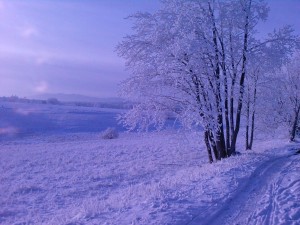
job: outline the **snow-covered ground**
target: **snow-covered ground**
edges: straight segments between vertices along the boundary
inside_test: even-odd
[[[266,225],[271,224],[289,225],[293,224],[296,225],[300,223],[300,178],[299,174],[300,170],[300,155],[294,153],[296,149],[291,147],[273,150],[272,155],[269,159],[257,166],[253,173],[242,182],[241,181],[238,188],[235,192],[222,206],[216,207],[216,212],[213,217],[208,217],[204,219],[200,218],[195,218],[193,222],[188,224],[209,224],[214,225],[225,224],[229,225],[236,224]],[[282,151],[278,154],[278,150]]]
[[[300,148],[299,143],[292,144],[282,139],[270,140],[259,140],[255,142],[254,151],[244,152],[241,144],[239,148],[243,155],[230,158],[214,164],[208,164],[204,145],[202,141],[201,133],[197,133],[169,130],[153,133],[140,134],[136,133],[121,133],[118,139],[102,140],[98,131],[81,131],[79,125],[75,132],[56,130],[49,131],[45,125],[42,135],[37,129],[29,135],[25,135],[3,138],[0,142],[0,224],[135,224],[299,224],[300,218],[300,155],[294,155],[295,150]],[[41,116],[55,122],[64,115],[58,124],[68,129],[69,123],[74,118],[72,113],[65,113],[66,108],[59,106],[52,106],[46,110],[47,106],[22,106],[8,103],[3,109],[11,108],[9,112],[24,111],[32,107]],[[16,124],[22,124],[25,131],[27,126],[27,115],[34,115],[30,112],[22,114],[21,122],[14,124],[15,130],[23,129]],[[84,108],[87,113],[75,114],[80,121],[88,120],[89,108]],[[99,121],[105,123],[105,118],[97,114]],[[90,120],[80,125],[87,128]],[[82,112],[83,108],[71,108]],[[32,127],[30,122],[28,127]]]

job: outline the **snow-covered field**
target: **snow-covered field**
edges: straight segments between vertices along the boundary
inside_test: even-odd
[[[94,107],[81,107],[60,105],[42,104],[35,104],[15,102],[0,102],[0,134],[5,135],[13,135],[18,134],[18,136],[25,135],[25,136],[32,135],[67,133],[90,132],[99,132],[104,130],[110,126],[115,127],[122,132],[126,130],[117,122],[116,118],[117,114],[122,112],[124,110],[112,109],[106,109]]]
[[[156,133],[121,133],[118,139],[107,140],[101,139],[98,130],[80,129],[93,123],[89,119],[94,109],[80,107],[71,109],[58,106],[21,105],[16,103],[6,103],[1,110],[7,110],[1,114],[13,119],[18,114],[20,121],[10,124],[0,117],[2,131],[15,131],[15,136],[7,138],[7,132],[0,142],[0,224],[151,224],[298,224],[300,220],[300,155],[294,155],[295,149],[299,149],[299,143],[293,144],[281,139],[256,141],[254,151],[244,152],[241,144],[239,149],[243,154],[214,164],[209,164],[200,133],[167,130]],[[34,113],[41,116],[46,124],[51,121],[60,127],[53,130],[39,122],[37,128],[29,121],[38,121]],[[97,116],[99,131],[104,129],[100,124],[110,125],[99,112]],[[74,122],[74,118],[82,122],[73,130],[68,129]],[[65,113],[66,109],[72,112],[86,110],[80,114]],[[21,135],[17,134],[22,129]]]

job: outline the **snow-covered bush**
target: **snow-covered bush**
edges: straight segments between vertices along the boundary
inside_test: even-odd
[[[104,131],[101,134],[102,139],[114,139],[118,138],[119,134],[117,130],[114,128],[110,127],[108,128]]]

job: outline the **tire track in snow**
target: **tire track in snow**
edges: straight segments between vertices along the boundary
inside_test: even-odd
[[[264,195],[262,199],[258,199],[258,203],[264,207],[257,208],[248,220],[248,224],[280,224],[293,225],[300,224],[300,178],[299,174],[300,168],[299,157],[291,156],[289,162],[287,162],[282,171],[280,171],[279,175],[274,183],[270,185],[270,192],[266,194],[270,195],[268,196],[267,202]]]
[[[217,225],[221,224],[240,225],[249,224],[253,225],[286,224],[300,224],[300,203],[298,203],[300,198],[300,178],[299,173],[300,169],[299,156],[284,155],[266,161],[257,168],[249,178],[240,181],[241,183],[234,195],[222,204],[216,204],[210,208],[210,212],[215,211],[216,213],[205,218],[201,217],[195,218],[188,224],[191,225],[202,224]]]

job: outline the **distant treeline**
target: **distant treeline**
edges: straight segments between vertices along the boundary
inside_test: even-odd
[[[61,101],[56,98],[49,98],[46,100],[33,99],[29,99],[25,97],[21,98],[15,95],[13,95],[9,97],[2,96],[4,97],[0,97],[0,101],[3,102],[12,102],[40,104],[62,105],[69,106],[93,107],[103,108],[122,109],[131,109],[133,105],[133,103],[127,102],[121,100],[117,102],[92,102],[72,101]]]

